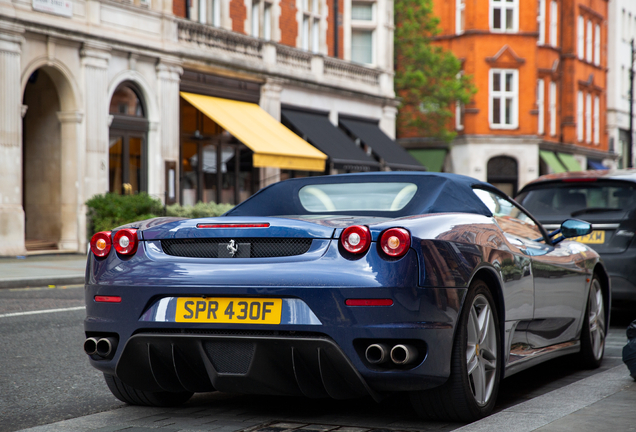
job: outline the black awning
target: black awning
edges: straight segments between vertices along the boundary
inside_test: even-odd
[[[326,114],[315,113],[285,108],[281,111],[284,123],[311,144],[327,155],[336,168],[352,171],[374,171],[380,169],[380,164],[368,155],[360,148],[341,130],[333,125]]]
[[[388,167],[394,170],[411,170],[424,171],[427,169],[422,165],[402,147],[389,137],[381,130],[376,122],[369,120],[365,120],[341,117],[339,121],[340,125],[366,145],[371,148],[373,153],[383,160]]]

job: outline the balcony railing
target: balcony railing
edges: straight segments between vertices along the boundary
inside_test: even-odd
[[[388,73],[381,70],[318,54],[276,43],[263,40],[226,30],[182,19],[177,19],[177,26],[178,42],[185,47],[201,49],[200,56],[213,56],[215,51],[241,59],[256,61],[255,68],[298,78],[302,74],[301,78],[321,82],[327,82],[333,85],[350,88],[352,84],[364,84],[368,90],[385,94],[392,94],[393,90],[391,82],[393,77],[381,78]]]

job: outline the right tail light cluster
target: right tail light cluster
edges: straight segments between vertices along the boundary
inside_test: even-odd
[[[409,231],[402,228],[390,228],[381,233],[378,241],[381,250],[386,257],[395,258],[400,258],[406,254],[410,246],[411,238]],[[371,234],[368,227],[360,225],[355,225],[345,228],[340,237],[341,246],[348,252],[354,255],[362,255],[367,252],[371,244]]]

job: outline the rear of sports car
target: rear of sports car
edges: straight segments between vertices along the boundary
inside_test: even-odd
[[[87,308],[85,349],[92,365],[104,373],[113,393],[126,402],[148,404],[175,403],[187,399],[191,393],[218,390],[224,392],[346,398],[370,395],[376,398],[384,392],[422,390],[443,384],[449,376],[453,334],[465,288],[422,288],[425,270],[419,240],[397,219],[365,217],[299,218],[271,217],[222,217],[190,220],[156,219],[94,235],[87,264],[86,297]],[[152,395],[181,395],[153,402]]]

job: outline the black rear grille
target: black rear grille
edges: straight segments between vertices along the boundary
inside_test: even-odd
[[[206,238],[195,239],[171,239],[161,240],[163,250],[166,254],[174,256],[200,258],[230,258],[231,248],[227,248],[233,240],[233,246],[237,249],[233,256],[237,258],[257,258],[280,257],[302,255],[308,251],[313,239],[297,238]]]

